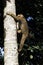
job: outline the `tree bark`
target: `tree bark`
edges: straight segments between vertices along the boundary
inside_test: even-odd
[[[16,24],[15,20],[10,16],[5,14],[7,13],[5,12],[11,12],[15,14],[16,16],[15,4],[15,0],[10,0],[10,2],[8,1],[6,1],[6,7],[4,9],[4,16],[6,16],[4,20],[4,26],[5,32],[4,45],[4,65],[18,65],[18,50],[17,52],[18,46],[17,41],[17,37]]]

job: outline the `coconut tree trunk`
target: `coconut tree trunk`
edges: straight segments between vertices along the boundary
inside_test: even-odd
[[[4,9],[4,16],[6,16],[4,20],[4,26],[5,32],[4,45],[4,65],[18,65],[18,52],[17,51],[18,47],[17,42],[17,38],[16,27],[16,23],[14,19],[9,15],[6,15],[6,12],[11,12],[15,14],[16,16],[15,4],[15,0],[10,0],[10,2],[7,0],[6,3],[6,7]]]

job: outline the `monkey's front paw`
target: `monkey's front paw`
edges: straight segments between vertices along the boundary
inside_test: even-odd
[[[18,49],[18,52],[21,52],[22,49]]]
[[[18,33],[21,33],[21,30],[18,30]]]
[[[12,12],[6,12],[6,14],[12,16],[13,15]]]

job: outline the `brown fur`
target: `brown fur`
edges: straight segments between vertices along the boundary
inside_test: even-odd
[[[27,22],[25,18],[22,14],[20,14],[17,16],[16,16],[12,13],[11,14],[10,12],[6,14],[11,16],[16,20],[20,21],[21,24],[20,27],[22,33],[22,37],[20,42],[20,46],[18,51],[20,52],[22,49],[24,45],[24,43],[27,37],[28,37],[29,29],[28,31],[28,26]]]

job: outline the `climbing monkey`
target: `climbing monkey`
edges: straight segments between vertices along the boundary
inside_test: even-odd
[[[18,30],[18,33],[20,33],[21,31],[22,35],[20,43],[19,50],[18,49],[19,53],[22,49],[24,45],[24,43],[26,39],[29,35],[30,38],[31,36],[29,33],[28,25],[26,20],[24,16],[21,14],[17,15],[17,16],[10,12],[6,13],[6,14],[11,16],[12,17],[17,21],[20,23],[20,30]]]

